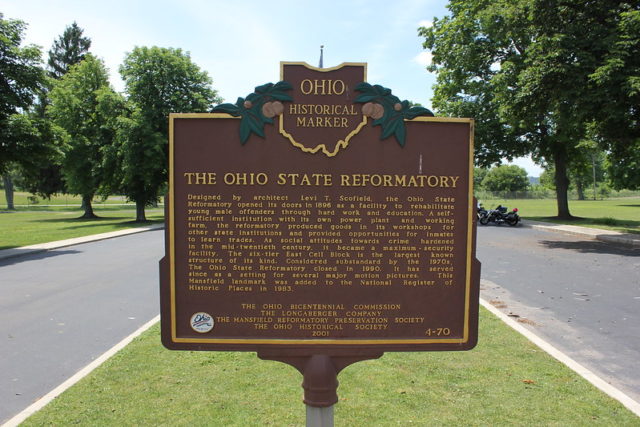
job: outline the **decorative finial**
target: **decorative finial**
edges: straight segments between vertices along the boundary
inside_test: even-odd
[[[321,45],[320,48],[320,53],[319,68],[323,68],[323,51],[324,45]]]

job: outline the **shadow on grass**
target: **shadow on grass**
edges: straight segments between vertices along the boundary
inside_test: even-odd
[[[157,224],[164,223],[164,219],[150,220],[142,222],[136,222],[135,220],[125,221],[124,220],[131,217],[99,217],[90,219],[82,218],[56,218],[40,219],[32,220],[35,222],[59,224],[61,229],[68,230],[80,230],[94,227],[97,225],[102,225],[112,227],[115,229],[114,230],[141,227]]]
[[[123,221],[132,217],[128,216],[111,216],[107,217],[103,216],[98,216],[94,218],[84,218],[80,217],[68,218],[52,218],[34,219],[33,222],[48,223],[70,223],[75,222],[82,223],[86,223],[90,225],[97,222],[101,222],[114,221],[114,222]],[[134,222],[133,220],[129,222]]]
[[[543,245],[548,249],[563,249],[576,251],[582,253],[605,254],[632,257],[640,257],[640,248],[631,248],[623,246],[611,244],[604,242],[590,240],[586,241],[545,240],[538,242]]]
[[[51,211],[60,212],[76,212],[80,215],[85,211],[78,206],[56,205],[51,205],[47,206],[32,206],[26,207],[17,205],[16,210],[8,212],[47,212]],[[130,206],[128,205],[101,205],[99,206],[94,206],[94,210],[97,214],[102,211],[135,211],[135,205]]]
[[[541,217],[529,216],[524,219],[535,221],[539,221],[557,224],[580,226],[595,228],[602,227],[606,227],[626,233],[636,234],[640,233],[640,221],[634,220],[623,220],[606,217],[595,218],[573,217],[573,219],[568,220],[555,217]]]

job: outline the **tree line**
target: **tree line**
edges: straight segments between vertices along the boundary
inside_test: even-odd
[[[0,13],[0,168],[9,210],[13,208],[13,185],[9,171],[18,170],[26,190],[46,198],[57,193],[80,194],[85,218],[95,217],[91,203],[94,197],[120,193],[136,203],[136,221],[146,221],[145,208],[158,200],[165,190],[167,181],[168,115],[172,112],[208,112],[220,100],[208,74],[191,61],[190,54],[179,49],[154,47],[137,47],[127,54],[118,70],[125,84],[125,94],[117,93],[109,83],[109,74],[102,60],[90,52],[91,41],[75,22],[66,28],[49,50],[47,65],[43,65],[41,48],[31,45],[22,47],[26,24],[21,20],[7,19]]]
[[[529,155],[553,172],[559,218],[570,219],[568,192],[570,182],[585,163],[595,169],[597,152],[606,152],[608,177],[615,189],[639,189],[640,182],[640,3],[636,1],[562,0],[449,0],[449,15],[434,21],[432,26],[420,28],[419,32],[424,38],[423,46],[431,51],[433,59],[428,69],[438,74],[434,90],[433,106],[438,115],[475,118],[476,165],[486,167],[506,159]]]
[[[596,175],[596,163],[603,164],[609,181],[614,188],[640,189],[640,3],[636,1],[560,0],[449,0],[449,15],[418,31],[434,58],[428,69],[438,74],[432,104],[438,115],[475,118],[475,165],[486,168],[507,159],[529,155],[553,174],[559,217],[570,218],[568,191],[571,181],[580,189],[587,175]],[[128,53],[118,70],[125,83],[125,94],[116,93],[108,82],[108,73],[102,61],[90,52],[91,41],[75,23],[68,27],[49,49],[47,65],[43,66],[41,49],[35,46],[21,46],[26,23],[0,16],[0,171],[8,197],[12,187],[9,170],[18,169],[28,191],[46,197],[61,191],[82,195],[85,217],[92,217],[91,201],[95,195],[122,194],[136,202],[137,220],[144,220],[144,208],[161,196],[167,179],[167,117],[170,112],[206,112],[220,101],[209,76],[191,61],[188,53],[176,48],[137,47]]]
[[[498,165],[490,168],[474,167],[474,188],[476,192],[483,191],[505,194],[519,195],[529,198],[546,198],[548,193],[556,190],[554,179],[555,172],[553,166],[548,165],[539,177],[529,177],[525,169],[516,165]],[[606,156],[604,152],[597,152],[589,162],[575,163],[569,171],[571,181],[570,190],[575,193],[576,200],[586,200],[590,198],[606,197],[611,194],[612,190],[606,169],[607,167]]]

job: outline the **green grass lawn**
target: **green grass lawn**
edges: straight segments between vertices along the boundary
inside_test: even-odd
[[[92,219],[79,219],[83,212],[80,207],[54,206],[34,206],[27,208],[18,207],[15,211],[0,211],[0,249],[4,249],[77,237],[142,226],[146,224],[134,222],[136,213],[135,205],[122,206],[105,204],[94,206],[94,212],[100,218]],[[162,222],[164,217],[163,207],[157,208],[147,208],[146,213],[147,219],[155,223]]]
[[[339,402],[335,408],[335,424],[339,426],[458,426],[582,426],[586,425],[639,426],[639,418],[528,341],[485,310],[481,309],[479,343],[475,350],[464,352],[387,353],[381,359],[359,362],[345,369],[339,376]],[[27,420],[22,426],[62,425],[107,426],[133,425],[304,426],[305,410],[302,400],[301,375],[293,368],[281,363],[259,360],[254,353],[230,352],[179,352],[166,350],[160,345],[159,329],[156,325],[91,374]]]
[[[499,203],[511,209],[518,208],[520,216],[526,219],[597,228],[611,229],[627,233],[640,233],[640,197],[629,198],[611,199],[593,201],[589,200],[582,201],[574,200],[569,202],[570,213],[578,218],[572,221],[561,221],[553,218],[557,213],[556,201],[552,199],[485,199],[481,200],[486,209],[495,208]]]

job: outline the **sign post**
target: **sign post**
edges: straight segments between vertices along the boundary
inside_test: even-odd
[[[428,110],[397,99],[388,88],[366,83],[366,64],[343,64],[339,67],[318,69],[303,63],[281,63],[281,82],[261,86],[234,104],[222,104],[208,114],[173,114],[170,118],[170,183],[166,223],[166,256],[161,262],[162,343],[169,349],[255,351],[260,358],[285,362],[302,372],[305,404],[313,408],[328,408],[337,402],[337,373],[353,362],[380,357],[385,351],[469,350],[476,345],[480,265],[475,256],[475,205],[473,197],[473,120],[434,118]]]

